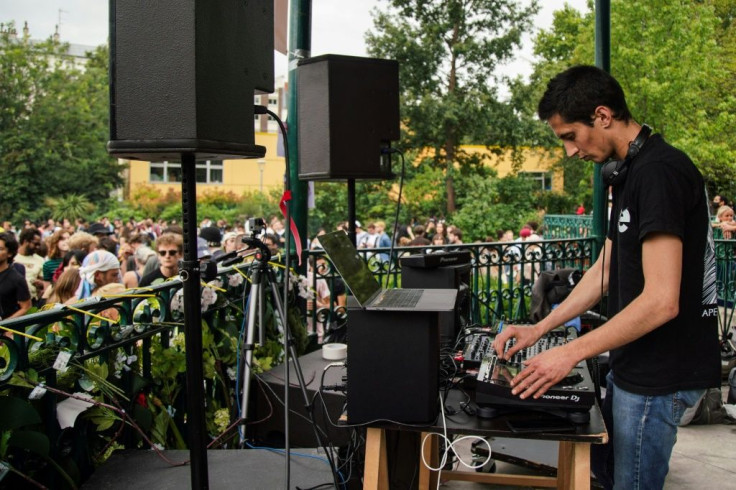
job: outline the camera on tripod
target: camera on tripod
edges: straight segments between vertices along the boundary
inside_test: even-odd
[[[266,224],[264,218],[250,218],[246,224],[246,234],[254,238],[257,236],[262,234],[266,228]],[[245,238],[242,240],[245,241]]]
[[[260,260],[266,263],[270,260],[272,255],[269,249],[258,237],[258,236],[263,234],[266,228],[265,220],[261,218],[250,218],[246,225],[246,236],[242,237],[242,242],[248,245],[249,248],[255,249],[259,250],[255,260]]]

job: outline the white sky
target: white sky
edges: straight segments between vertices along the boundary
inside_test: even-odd
[[[52,35],[58,24],[62,42],[67,42],[93,46],[106,43],[108,36],[108,0],[0,0],[0,22],[5,23],[14,20],[19,33],[27,20],[32,39],[45,39]],[[312,56],[324,54],[337,54],[365,56],[364,33],[372,27],[371,9],[383,3],[378,0],[312,0]],[[536,28],[549,28],[552,20],[552,13],[566,3],[581,11],[587,11],[586,0],[569,0],[565,2],[553,0],[541,0],[542,9],[535,22]],[[531,72],[530,63],[532,57],[531,37],[527,36],[524,47],[518,54],[516,61],[508,65],[507,73],[519,73],[526,76]],[[286,58],[276,54],[276,75],[286,73]]]

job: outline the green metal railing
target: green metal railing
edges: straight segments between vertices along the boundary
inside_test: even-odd
[[[564,268],[576,268],[582,271],[590,267],[593,261],[592,254],[593,238],[579,239],[483,243],[452,246],[451,250],[467,250],[470,254],[468,291],[470,295],[471,318],[473,323],[489,325],[501,319],[524,321],[528,320],[532,286],[542,271]],[[394,260],[388,261],[389,248],[361,249],[358,253],[368,265],[379,283],[385,287],[401,287],[401,258],[412,253],[441,252],[449,247],[421,247],[399,247],[394,249]],[[312,250],[307,253],[313,258],[324,257],[326,265],[319,269],[312,279],[311,288],[317,291],[317,280],[323,280],[327,282],[331,291],[336,291],[336,282],[342,279],[321,250]],[[331,306],[312,312],[312,323],[322,322],[326,327],[345,320],[344,307],[337,306],[335,298],[331,298]]]
[[[558,239],[563,238],[586,238],[592,236],[593,216],[589,215],[545,215],[544,220],[544,238],[549,239],[554,238]]]

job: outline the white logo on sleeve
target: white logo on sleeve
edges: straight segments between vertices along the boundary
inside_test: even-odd
[[[623,209],[620,213],[618,221],[618,229],[619,233],[624,233],[628,228],[628,224],[630,223],[631,219],[630,213],[628,209]]]

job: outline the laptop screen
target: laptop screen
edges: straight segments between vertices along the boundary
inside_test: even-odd
[[[361,306],[365,306],[368,300],[382,288],[370,271],[366,263],[362,260],[347,234],[342,230],[318,236],[320,243],[352,293]]]

